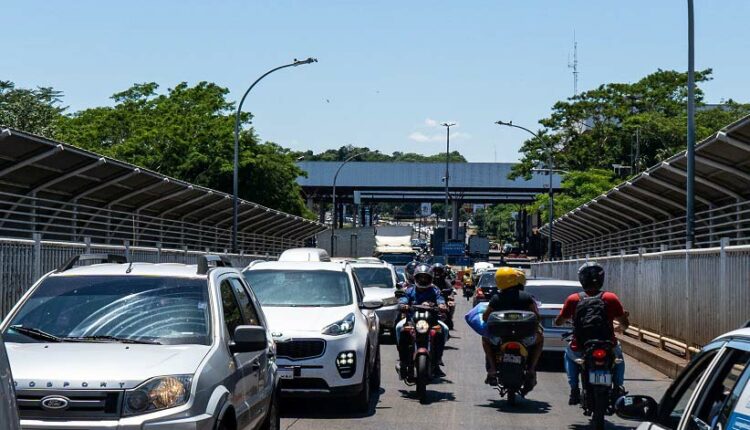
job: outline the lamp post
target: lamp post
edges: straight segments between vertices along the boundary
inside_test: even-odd
[[[335,174],[333,179],[332,190],[332,199],[331,234],[330,238],[331,244],[331,257],[335,256],[335,247],[334,243],[335,239],[335,228],[337,220],[336,219],[337,212],[336,207],[336,183],[339,173],[344,166],[350,161],[359,156],[372,152],[373,151],[363,151],[352,155],[345,159],[339,166]]]
[[[449,238],[448,229],[449,205],[449,171],[450,149],[450,128],[456,124],[446,122],[441,124],[442,126],[446,127],[446,155],[445,180],[445,204],[444,213],[445,217],[444,240],[444,247],[448,242]]]
[[[268,71],[253,82],[243,95],[238,105],[235,116],[234,139],[233,179],[232,241],[232,251],[237,254],[238,250],[238,208],[239,204],[238,191],[239,150],[239,139],[241,110],[246,98],[255,85],[268,75],[281,69],[317,62],[317,59],[311,57],[304,60],[295,60],[291,63],[277,67]]]
[[[547,144],[548,165],[547,170],[549,174],[549,226],[548,249],[548,257],[552,260],[553,252],[553,227],[554,211],[553,188],[553,172],[555,171],[553,168],[552,151],[551,144]],[[513,122],[496,121],[495,124],[503,126],[511,127],[523,130],[530,134],[544,143],[546,141],[541,136],[527,128],[511,123]]]
[[[686,185],[686,247],[691,247],[694,240],[694,227],[695,215],[694,211],[695,195],[695,138],[695,76],[694,53],[694,13],[693,0],[688,0],[688,83],[687,128],[687,151],[686,156],[687,160]]]

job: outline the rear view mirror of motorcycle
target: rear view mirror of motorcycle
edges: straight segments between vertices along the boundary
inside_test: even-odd
[[[648,396],[640,395],[628,395],[619,398],[615,404],[615,412],[617,416],[625,420],[640,421],[653,421],[656,419],[658,406],[657,401]]]

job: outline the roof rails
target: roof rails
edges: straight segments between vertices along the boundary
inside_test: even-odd
[[[101,253],[103,254],[82,254],[72,257],[56,269],[56,273],[64,272],[72,268],[77,262],[90,261],[96,261],[102,263],[110,263],[123,264],[127,263],[126,257],[120,255],[108,254]]]
[[[223,256],[206,254],[208,255],[202,255],[198,257],[198,265],[197,274],[204,275],[208,273],[209,269],[219,267],[232,267],[231,261],[227,258]]]

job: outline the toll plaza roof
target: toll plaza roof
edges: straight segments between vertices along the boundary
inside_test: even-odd
[[[156,172],[43,137],[18,130],[7,128],[0,130],[0,199],[4,205],[18,204],[28,198],[40,198],[45,200],[79,204],[91,208],[105,208],[112,211],[130,212],[160,218],[205,224],[221,228],[230,228],[232,217],[232,195],[162,175]],[[239,209],[240,230],[262,235],[284,232],[287,238],[306,238],[326,228],[321,224],[241,199]],[[5,214],[5,218],[13,213],[14,207]]]
[[[445,198],[444,189],[445,163],[389,162],[350,162],[343,166],[341,162],[303,161],[297,165],[307,173],[307,177],[298,177],[297,181],[309,196],[331,196],[333,181],[336,171],[340,171],[336,181],[337,194],[359,192],[363,200],[385,201],[394,200],[427,201],[439,201]],[[450,192],[457,194],[463,201],[488,202],[497,201],[520,202],[533,200],[535,195],[549,190],[549,176],[543,173],[534,173],[530,179],[520,178],[508,179],[514,163],[474,163],[456,162],[449,165],[449,180]],[[553,190],[560,189],[560,179],[558,175],[553,175]]]
[[[669,220],[683,223],[686,210],[686,190],[687,166],[686,151],[682,151],[666,160],[636,175],[605,193],[556,219],[553,231],[554,238],[564,243],[571,243],[586,239]],[[695,207],[698,214],[724,207],[735,207],[750,198],[750,115],[729,125],[697,144],[695,150]],[[541,229],[545,234],[548,230],[548,225]],[[712,230],[723,226],[711,225]]]

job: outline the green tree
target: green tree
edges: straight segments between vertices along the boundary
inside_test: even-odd
[[[572,172],[565,174],[561,185],[562,191],[554,195],[554,216],[556,218],[576,208],[598,196],[615,186],[617,184],[618,178],[614,175],[612,170],[594,169],[581,172]],[[529,208],[530,211],[539,211],[542,215],[543,222],[549,222],[549,198],[548,194],[538,194],[536,200]]]
[[[154,83],[137,84],[113,96],[115,106],[90,108],[62,118],[59,122],[56,137],[63,141],[190,182],[228,192],[232,191],[234,103],[227,100],[228,90],[213,83],[201,82],[192,87],[183,82],[162,94],[157,93],[158,85]],[[312,216],[304,206],[296,178],[304,173],[294,163],[294,154],[272,142],[262,143],[250,126],[251,114],[243,113],[240,119],[245,128],[240,134],[240,197],[290,213]]]
[[[428,156],[416,153],[406,153],[398,151],[394,152],[390,155],[382,153],[377,150],[372,150],[367,147],[358,147],[351,145],[347,145],[336,149],[331,149],[316,154],[310,150],[303,152],[294,152],[295,157],[304,157],[304,161],[342,161],[355,154],[362,153],[362,155],[352,161],[373,161],[396,162],[445,162],[445,154],[441,153]],[[458,151],[451,151],[450,158],[450,162],[468,162]]]
[[[58,121],[66,107],[61,106],[62,93],[49,87],[39,87],[35,89],[27,89],[17,88],[13,82],[0,80],[0,126],[10,127],[47,137],[54,137]]]

